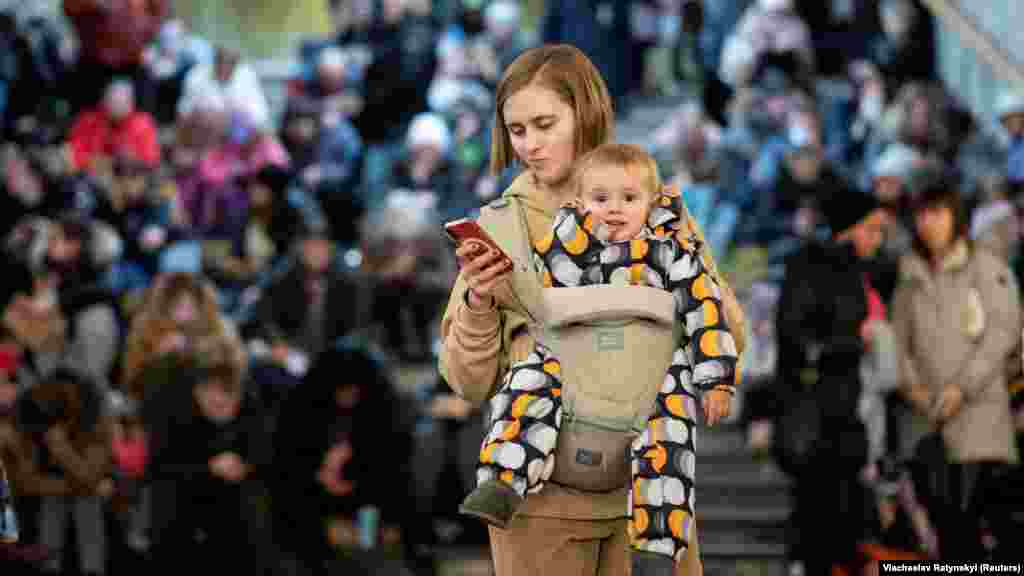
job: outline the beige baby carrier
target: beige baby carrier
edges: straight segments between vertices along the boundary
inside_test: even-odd
[[[563,410],[551,481],[585,491],[604,492],[623,488],[630,483],[629,447],[644,429],[682,333],[677,328],[674,299],[668,291],[648,287],[600,285],[570,288],[543,288],[528,234],[524,213],[516,197],[505,197],[481,212],[479,223],[513,259],[512,291],[527,316],[532,337],[548,346],[561,363]]]

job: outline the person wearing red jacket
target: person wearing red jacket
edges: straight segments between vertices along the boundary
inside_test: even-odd
[[[119,80],[111,83],[100,106],[81,112],[73,124],[68,137],[69,161],[74,170],[93,170],[106,161],[111,161],[115,158],[130,159],[154,168],[159,164],[161,155],[156,124],[151,115],[136,109],[133,85],[125,81]]]
[[[126,76],[133,79],[142,102],[148,102],[145,78],[142,63],[144,49],[157,35],[161,25],[169,14],[170,0],[63,0],[63,10],[78,35],[80,50],[72,96],[76,111],[94,106],[102,96],[105,88],[113,77]]]

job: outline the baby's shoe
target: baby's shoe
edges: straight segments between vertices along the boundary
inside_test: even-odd
[[[632,551],[632,576],[674,576],[676,572],[675,562],[672,557],[651,552],[639,551]]]
[[[492,479],[482,483],[467,496],[459,508],[460,513],[477,518],[489,524],[502,529],[506,528],[524,501],[523,497],[516,492],[512,487],[501,481]]]

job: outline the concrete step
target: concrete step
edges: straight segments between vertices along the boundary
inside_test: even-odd
[[[700,443],[698,449],[696,467],[697,481],[701,483],[701,478],[710,475],[714,478],[719,478],[769,480],[775,481],[785,477],[775,464],[769,459],[760,459],[746,451],[738,453],[709,452],[701,449]]]
[[[748,554],[741,556],[732,555],[730,550],[722,550],[721,546],[710,544],[706,545],[702,544],[702,555],[705,576],[785,576],[785,562],[778,546],[750,546]],[[466,549],[439,555],[437,564],[439,576],[491,576],[495,572],[487,549]]]
[[[721,527],[737,529],[748,526],[766,526],[770,527],[782,525],[789,516],[791,509],[788,503],[778,503],[754,507],[742,508],[734,506],[710,505],[702,505],[698,491],[696,512],[700,529],[705,525],[712,527]]]
[[[787,573],[785,561],[780,558],[766,558],[762,559],[722,557],[709,556],[705,554],[703,559],[704,567],[704,576],[785,576]]]
[[[743,510],[766,506],[782,506],[788,502],[788,484],[760,484],[752,483],[718,484],[710,482],[705,479],[698,479],[697,492],[698,507],[724,507],[729,506]]]
[[[788,502],[790,482],[788,478],[773,466],[763,466],[747,471],[747,464],[735,462],[727,462],[727,466],[736,467],[739,473],[720,464],[703,461],[698,455],[697,488],[697,495],[699,506],[720,506],[737,508],[743,510],[772,505],[784,505]]]

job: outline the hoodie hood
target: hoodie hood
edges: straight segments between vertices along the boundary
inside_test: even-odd
[[[524,170],[515,178],[502,195],[504,199],[517,198],[527,208],[527,216],[532,222],[534,217],[543,217],[552,222],[559,207],[558,202],[535,186],[531,175]]]

